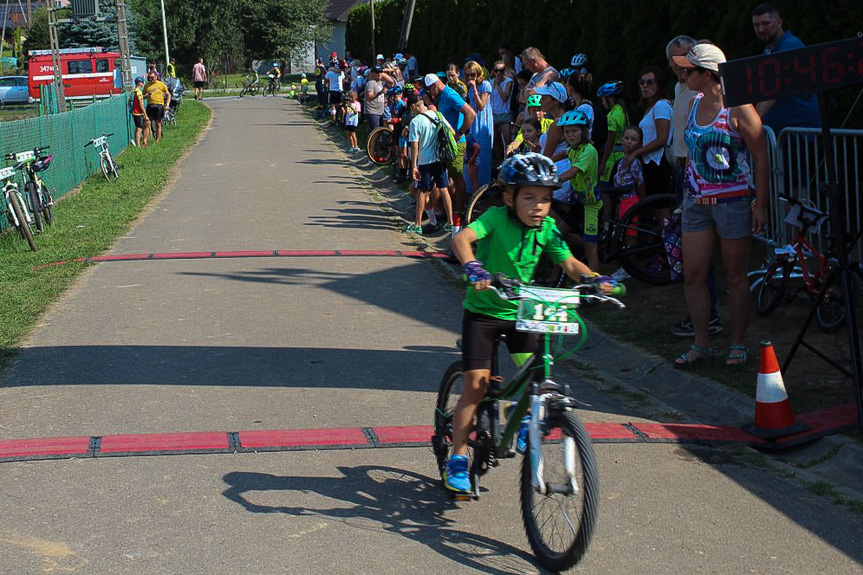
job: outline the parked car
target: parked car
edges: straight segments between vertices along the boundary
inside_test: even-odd
[[[28,91],[28,76],[7,76],[5,77],[0,77],[0,101],[4,104],[25,104],[30,102]]]

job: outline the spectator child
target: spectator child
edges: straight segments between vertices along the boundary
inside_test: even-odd
[[[563,128],[563,135],[570,148],[566,152],[556,154],[553,160],[560,161],[565,157],[569,159],[571,167],[560,175],[561,182],[571,180],[572,198],[570,203],[581,204],[584,209],[583,241],[586,261],[591,270],[597,271],[599,266],[598,247],[598,217],[602,207],[602,200],[597,197],[596,190],[598,179],[598,154],[588,137],[588,117],[582,112],[574,110],[564,114],[558,121],[558,125]]]
[[[539,120],[535,118],[528,118],[522,125],[520,136],[523,138],[516,152],[521,154],[533,152],[540,153],[540,148],[539,141],[542,131],[542,126]]]
[[[540,124],[539,132],[540,136],[545,133],[550,125],[554,123],[553,119],[547,118],[541,106],[541,96],[536,94],[529,97],[526,102],[528,119],[534,119]],[[523,142],[523,133],[521,129],[506,150],[506,154],[509,155],[519,147]],[[542,148],[527,150],[542,153]],[[523,121],[522,127],[525,125]]]
[[[646,197],[646,192],[643,174],[643,167],[640,160],[636,159],[627,166],[623,167],[623,156],[618,161],[614,173],[613,181],[615,187],[632,187],[631,191],[619,197],[619,210],[617,216],[619,218],[642,198]],[[641,146],[643,137],[641,129],[637,126],[629,126],[623,132],[622,136],[623,154],[627,154]],[[636,230],[626,230],[626,243],[631,245],[635,243],[636,237]]]
[[[347,139],[349,143],[351,152],[359,152],[360,148],[358,146],[356,132],[359,121],[359,117],[361,112],[361,106],[357,99],[357,93],[353,91],[348,92],[347,101],[344,106],[345,130]]]
[[[146,112],[142,90],[144,83],[144,78],[139,76],[135,78],[135,88],[130,98],[130,112],[132,116],[135,127],[134,141],[137,147],[145,147],[148,141],[149,127],[149,121]],[[143,133],[143,143],[141,139]]]

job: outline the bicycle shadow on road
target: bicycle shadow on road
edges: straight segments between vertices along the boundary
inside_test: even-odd
[[[472,569],[494,575],[507,575],[515,573],[535,573],[538,567],[529,553],[505,543],[484,536],[457,530],[454,522],[446,514],[459,508],[448,494],[443,491],[437,480],[421,474],[396,468],[371,465],[353,467],[339,466],[340,477],[300,476],[278,476],[264,473],[239,471],[226,474],[223,478],[228,487],[223,493],[226,498],[242,506],[251,513],[280,513],[296,517],[325,517],[354,528],[392,533],[425,545],[442,556]],[[352,506],[321,508],[264,505],[254,502],[254,492],[292,492],[316,495]]]

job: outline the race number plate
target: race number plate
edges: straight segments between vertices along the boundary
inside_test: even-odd
[[[10,167],[7,167],[0,169],[0,181],[6,180],[14,177],[15,173],[14,168]]]
[[[519,301],[515,328],[519,331],[542,333],[570,334],[577,335],[580,329],[580,325],[577,321],[576,309],[580,297],[571,290],[566,290],[545,288],[523,287],[519,292],[522,297]]]
[[[31,149],[30,151],[20,152],[15,155],[15,161],[18,163],[35,159],[35,154]]]

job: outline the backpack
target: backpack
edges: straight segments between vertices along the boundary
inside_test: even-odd
[[[436,125],[436,130],[435,136],[436,140],[436,153],[438,160],[444,163],[450,163],[458,156],[458,144],[452,131],[448,128],[444,122],[440,112],[436,111],[437,121],[426,114],[422,114]]]
[[[594,145],[598,150],[602,150],[606,143],[608,136],[608,123],[607,119],[608,111],[603,105],[597,106],[591,102],[594,113],[594,119],[591,134],[591,139]]]

